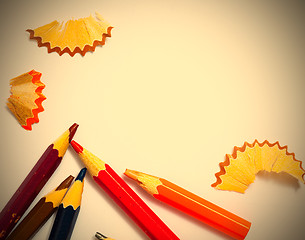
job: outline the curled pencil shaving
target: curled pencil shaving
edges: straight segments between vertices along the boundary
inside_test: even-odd
[[[10,80],[11,90],[11,94],[8,99],[7,106],[15,116],[18,121],[24,129],[28,130],[32,130],[32,124],[40,122],[37,114],[45,110],[42,106],[42,102],[47,98],[42,94],[42,90],[46,87],[40,80],[42,74],[33,70]]]
[[[220,163],[220,171],[215,174],[217,181],[211,185],[217,189],[233,191],[244,193],[250,184],[254,182],[255,176],[259,171],[275,172],[276,173],[285,172],[289,174],[304,183],[305,172],[302,166],[302,162],[296,159],[294,153],[289,153],[286,146],[280,146],[279,142],[270,143],[266,140],[260,144],[256,139],[252,144],[245,142],[242,147],[234,147],[232,155],[226,154],[226,158],[225,161]]]
[[[86,18],[82,18],[75,20],[68,20],[66,23],[62,22],[60,23],[56,20],[50,23],[32,30],[33,29],[26,29],[30,34],[30,39],[35,39],[37,42],[39,47],[45,46],[48,50],[48,53],[57,52],[60,56],[65,53],[68,53],[72,58],[76,53],[80,53],[83,57],[89,50],[93,52],[98,45],[104,45],[107,37],[111,37],[111,31],[113,27],[106,21],[103,18],[100,14],[96,13],[96,18],[90,15],[90,16]]]

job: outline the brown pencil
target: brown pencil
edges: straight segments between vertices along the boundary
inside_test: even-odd
[[[32,209],[28,214],[9,236],[6,240],[12,240],[16,239],[20,240],[24,240],[28,239],[34,235],[43,225],[51,216],[53,214],[60,204],[72,181],[74,177],[70,175],[55,189],[40,199],[36,205]]]

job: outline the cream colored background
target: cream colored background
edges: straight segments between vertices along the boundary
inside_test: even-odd
[[[1,1],[1,101],[1,148],[0,177],[1,187],[0,208],[1,210],[49,144],[76,121],[80,126],[74,139],[108,163],[121,175],[128,168],[163,177],[252,222],[247,239],[305,239],[304,213],[305,186],[284,175],[260,174],[244,195],[232,192],[218,191],[209,186],[216,180],[214,174],[219,171],[219,162],[223,161],[226,153],[231,153],[235,145],[240,146],[246,141],[262,140],[278,141],[296,154],[296,158],[304,162],[305,156],[304,144],[305,140],[304,47],[305,36],[304,25],[305,4],[295,1],[121,1],[76,0],[70,1],[11,1]],[[97,11],[114,26],[112,37],[108,38],[105,45],[82,57],[78,54],[72,58],[67,53],[60,57],[57,53],[48,54],[46,47],[38,48],[36,41],[30,41],[26,29],[35,28],[55,20],[67,20],[71,18],[87,17]],[[147,239],[146,235],[97,187],[88,175],[86,179],[81,210],[71,239],[94,239],[94,232],[99,231],[116,239]],[[39,114],[40,123],[33,125],[32,132],[24,131],[6,107],[6,100],[9,96],[9,79],[33,69],[42,73],[42,81],[47,85],[43,92],[48,99],[42,103],[46,111]],[[172,230],[182,239],[228,239],[224,235],[150,197],[133,182],[124,177],[128,183]],[[69,174],[76,176],[83,164],[69,148],[60,166],[35,200],[34,205],[38,199],[58,185]],[[54,215],[33,239],[47,239],[53,221]]]

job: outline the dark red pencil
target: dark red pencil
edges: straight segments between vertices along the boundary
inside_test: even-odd
[[[49,146],[40,158],[22,183],[6,205],[3,209],[0,214],[0,239],[5,239],[32,202],[56,169],[59,165],[78,127],[78,124],[74,124],[66,131],[55,141]]]

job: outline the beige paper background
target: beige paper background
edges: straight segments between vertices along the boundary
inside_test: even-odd
[[[262,140],[278,141],[296,154],[296,158],[304,162],[305,156],[304,144],[305,140],[304,49],[305,34],[304,25],[304,3],[300,1],[102,1],[93,0],[80,1],[1,1],[0,15],[1,23],[1,100],[1,139],[0,184],[1,188],[0,207],[1,210],[49,144],[76,121],[80,126],[74,139],[112,166],[121,176],[127,167],[165,178],[214,203],[252,222],[247,239],[304,239],[305,186],[284,175],[261,174],[244,194],[215,190],[210,186],[215,180],[214,174],[219,171],[219,162],[223,161],[226,153],[231,153],[235,145],[240,146],[246,141]],[[67,20],[71,18],[86,17],[99,11],[114,27],[112,37],[108,38],[105,45],[82,57],[78,54],[72,58],[67,54],[60,56],[56,53],[48,54],[46,48],[38,48],[36,41],[30,41],[26,29],[35,28],[55,20]],[[147,239],[146,235],[93,183],[88,174],[86,178],[81,210],[71,239],[94,239],[94,232],[99,231],[116,239]],[[33,125],[32,132],[24,131],[6,107],[6,100],[9,96],[9,80],[32,69],[41,72],[46,87],[43,92],[47,98],[43,103],[45,111],[39,114],[40,123]],[[224,235],[150,197],[133,182],[124,177],[128,183],[156,213],[181,239],[228,239]],[[73,151],[69,148],[60,166],[32,204],[56,186],[68,175],[77,175],[82,165]],[[34,239],[47,239],[54,219],[54,215],[38,233]]]

